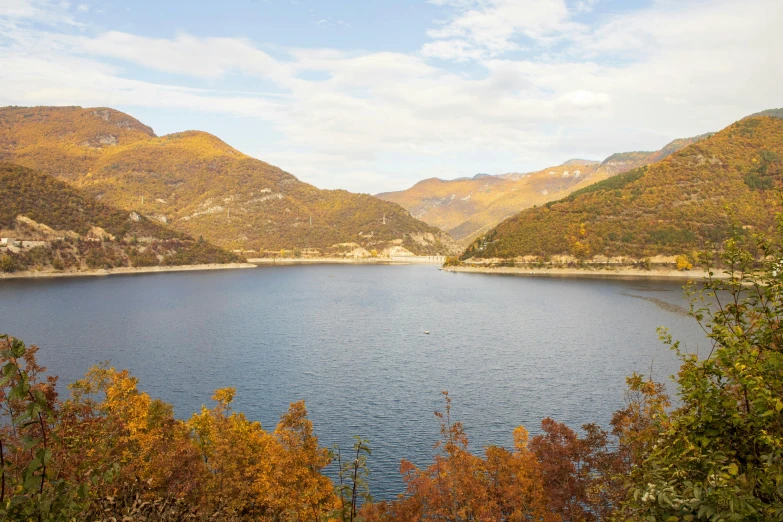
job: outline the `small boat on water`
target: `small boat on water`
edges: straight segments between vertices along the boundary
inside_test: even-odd
[[[425,330],[424,333],[428,335],[430,334],[430,331],[429,330]]]

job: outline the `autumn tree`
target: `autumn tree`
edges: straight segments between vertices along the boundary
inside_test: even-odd
[[[21,340],[2,335],[0,339],[0,361],[2,368],[0,375],[0,489],[0,518],[7,520],[70,521],[86,508],[87,488],[85,482],[67,480],[67,475],[56,458],[61,443],[56,432],[57,400],[55,389],[56,377],[43,378],[45,369],[37,364],[35,357],[36,347],[27,347]]]
[[[525,520],[556,521],[561,519],[547,510],[541,472],[534,454],[529,450],[527,430],[520,427],[514,432],[514,449],[510,451],[499,447],[487,447],[484,458],[472,454],[468,449],[468,438],[461,423],[451,420],[451,399],[445,391],[445,412],[435,412],[440,424],[441,439],[434,445],[437,452],[431,465],[425,469],[420,469],[408,461],[402,461],[401,468],[407,491],[395,501],[366,506],[362,514],[369,520],[442,520],[521,521]]]

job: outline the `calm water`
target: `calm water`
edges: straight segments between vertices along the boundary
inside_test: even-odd
[[[512,277],[444,273],[431,266],[353,266],[325,265],[41,281],[0,281],[0,330],[41,346],[40,360],[65,383],[80,377],[92,364],[109,359],[115,367],[128,368],[141,380],[141,389],[174,404],[177,415],[184,418],[209,401],[214,389],[233,385],[238,389],[236,408],[271,429],[291,401],[305,399],[321,443],[351,446],[353,434],[372,440],[372,488],[376,497],[387,498],[403,489],[398,470],[402,457],[423,465],[429,462],[438,427],[433,411],[442,407],[441,390],[448,389],[453,397],[453,415],[464,423],[474,449],[489,444],[510,445],[512,429],[522,423],[534,434],[546,415],[575,427],[590,421],[607,426],[612,412],[623,405],[624,377],[637,370],[663,380],[678,368],[676,357],[657,340],[656,327],[666,325],[692,352],[707,346],[693,319],[660,306],[661,301],[685,306],[679,283],[664,282]]]

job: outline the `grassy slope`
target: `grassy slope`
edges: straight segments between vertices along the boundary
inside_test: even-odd
[[[195,130],[156,138],[149,128],[122,113],[108,109],[52,108],[0,108],[0,156],[65,179],[100,200],[124,209],[138,208],[143,214],[167,221],[173,228],[195,236],[199,234],[225,247],[249,249],[313,248],[326,249],[338,243],[357,243],[368,249],[382,249],[396,242],[419,254],[447,253],[455,248],[452,239],[437,229],[413,218],[400,206],[366,195],[320,190],[269,164],[242,154],[210,134]]]
[[[775,212],[780,210],[780,200],[774,188],[780,188],[783,169],[783,120],[771,117],[757,117],[739,121],[709,138],[689,146],[661,161],[587,187],[560,201],[522,212],[510,218],[471,245],[462,258],[485,258],[533,255],[543,257],[564,254],[584,258],[599,254],[610,256],[619,255],[637,258],[688,253],[724,240],[737,227],[744,233],[772,230]]]
[[[13,164],[0,162],[0,229],[6,235],[20,239],[49,241],[52,246],[38,248],[32,253],[24,253],[14,256],[19,269],[31,266],[41,269],[60,264],[64,268],[79,269],[118,266],[146,266],[237,262],[240,258],[208,243],[196,241],[184,234],[170,229],[143,217],[132,219],[129,212],[116,209],[97,201],[65,183],[45,174]],[[86,241],[87,237],[98,239],[102,236],[104,241]],[[20,220],[19,215],[32,221]]]
[[[617,174],[657,161],[681,148],[706,137],[706,136],[675,140],[658,151],[645,151],[614,154],[601,163],[572,160],[562,165],[527,174],[514,174],[447,181],[434,178],[422,181],[404,191],[379,194],[381,198],[400,204],[417,217],[430,224],[445,230],[457,240],[467,245],[477,236],[506,218],[524,209],[562,198],[574,191]]]

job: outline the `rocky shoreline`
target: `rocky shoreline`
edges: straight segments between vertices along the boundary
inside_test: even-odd
[[[8,273],[0,273],[0,280],[7,279],[37,279],[71,277],[88,277],[118,275],[138,274],[172,272],[214,270],[236,269],[245,268],[255,268],[257,265],[250,263],[229,263],[227,264],[210,264],[167,266],[139,267],[121,267],[109,269],[102,269],[82,271],[24,271]]]
[[[282,266],[286,265],[319,264],[391,264],[395,265],[414,264],[423,264],[442,265],[445,260],[445,256],[394,256],[392,257],[314,257],[290,258],[249,258],[247,262],[257,265],[277,265]]]
[[[632,279],[636,278],[678,280],[684,281],[693,280],[705,280],[709,278],[709,273],[703,270],[689,270],[679,271],[675,269],[653,269],[647,270],[629,267],[585,268],[548,268],[512,267],[461,266],[453,266],[449,267],[442,267],[441,270],[449,272],[472,273],[504,275],[553,277],[602,278],[621,278]],[[726,276],[723,272],[715,271],[712,278],[725,278]]]
[[[0,273],[0,280],[9,279],[40,279],[74,277],[87,277],[170,272],[256,268],[260,266],[284,266],[318,264],[363,264],[386,265],[427,264],[440,266],[445,258],[441,256],[402,256],[400,257],[356,258],[331,258],[327,257],[309,258],[256,258],[248,259],[248,263],[209,264],[170,266],[136,267],[125,267],[78,271],[57,271],[53,270],[39,271],[33,271],[29,270],[9,273]]]

